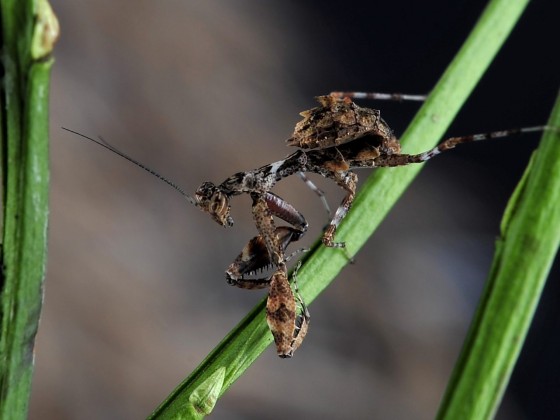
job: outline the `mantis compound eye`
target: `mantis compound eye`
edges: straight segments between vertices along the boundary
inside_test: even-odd
[[[197,190],[195,194],[196,203],[202,210],[210,214],[213,219],[219,224],[223,226],[233,226],[233,220],[230,214],[230,209],[229,196],[223,192],[211,182],[204,182]]]

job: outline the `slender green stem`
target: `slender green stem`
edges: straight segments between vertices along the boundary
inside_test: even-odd
[[[34,340],[38,325],[42,299],[42,286],[46,262],[46,237],[48,206],[48,98],[49,77],[52,59],[48,58],[59,29],[47,1],[0,0],[2,48],[2,64],[4,78],[1,95],[1,139],[2,237],[2,265],[0,297],[1,324],[0,339],[0,419],[26,419],[31,385]]]
[[[438,419],[486,419],[494,416],[525,339],[551,266],[560,245],[560,135],[558,131],[551,130],[545,133],[540,145],[509,203],[501,227],[501,236],[497,243],[492,268],[464,347],[455,368],[438,415]],[[560,99],[559,95],[549,121],[549,126],[560,127]]]
[[[402,142],[410,153],[426,150],[436,144],[476,85],[511,31],[529,1],[492,0],[455,58],[449,66],[402,138]],[[272,338],[265,321],[263,301],[246,316],[240,323],[172,393],[152,414],[152,418],[192,418],[203,417],[212,404],[208,401],[204,401],[205,410],[195,410],[196,416],[186,415],[193,412],[192,395],[209,395],[198,390],[210,387],[208,380],[218,370],[225,369],[225,375],[220,377],[219,389],[214,386],[211,403],[215,403],[215,396],[223,394],[271,342]],[[351,211],[338,231],[337,238],[345,241],[350,255],[354,255],[367,240],[406,188],[421,169],[421,165],[411,165],[403,168],[376,170],[366,182]],[[306,302],[311,302],[333,280],[348,261],[344,253],[317,245],[308,256],[298,275],[301,292]]]

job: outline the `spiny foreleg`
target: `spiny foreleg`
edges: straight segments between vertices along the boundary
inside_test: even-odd
[[[250,277],[269,269],[273,266],[272,260],[262,236],[258,235],[251,239],[238,256],[227,269],[226,273],[226,277],[228,284],[245,289],[260,289],[270,286],[270,276],[255,278]],[[289,244],[300,239],[304,233],[298,229],[286,226],[281,226],[276,228],[274,234],[276,243],[279,243],[284,253]],[[302,248],[284,257],[286,262],[295,255],[306,250]]]
[[[297,230],[303,233],[307,230],[308,225],[302,214],[297,211],[294,207],[278,196],[272,193],[268,192],[264,194],[252,193],[251,196],[253,200],[252,211],[254,220],[259,234],[263,239],[271,259],[272,264],[279,268],[285,267],[284,249],[275,234],[276,229],[273,217],[273,215],[295,226]]]
[[[275,234],[276,229],[272,214],[264,195],[253,193],[251,196],[253,200],[252,211],[253,217],[258,231],[263,240],[273,265],[280,269],[285,269],[285,261],[283,248]]]

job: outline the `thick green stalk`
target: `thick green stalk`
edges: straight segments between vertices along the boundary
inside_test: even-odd
[[[26,419],[31,385],[34,340],[38,325],[42,299],[42,290],[46,261],[46,239],[48,204],[48,97],[49,78],[52,61],[49,56],[58,33],[58,25],[50,7],[46,1],[1,0],[2,63],[4,78],[1,93],[1,140],[2,236],[2,265],[0,297],[1,304],[0,357],[0,419]]]
[[[468,38],[401,139],[406,151],[412,153],[425,150],[436,144],[480,79],[521,15],[528,1],[493,0],[489,4]],[[152,418],[200,418],[210,412],[217,397],[223,394],[231,385],[271,342],[272,338],[265,321],[263,301],[246,316],[241,322],[171,394],[152,414]],[[337,238],[345,241],[350,255],[354,255],[367,240],[406,188],[421,169],[421,165],[412,165],[402,168],[377,170],[370,176],[356,200],[351,212],[340,227]],[[298,277],[302,295],[307,302],[311,302],[336,276],[347,262],[346,256],[338,250],[330,249],[317,245],[308,255]],[[219,377],[219,382],[212,382],[211,377]],[[193,399],[193,395],[208,396],[203,398]],[[226,375],[216,375],[220,370]]]

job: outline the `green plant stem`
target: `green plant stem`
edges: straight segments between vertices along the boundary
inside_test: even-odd
[[[545,133],[540,145],[509,203],[502,222],[500,238],[497,242],[492,268],[466,341],[450,381],[438,415],[438,419],[488,419],[494,416],[522,347],[552,264],[560,243],[560,132],[551,130]],[[560,95],[557,100],[549,121],[549,126],[560,127]]]
[[[3,48],[2,63],[4,78],[1,94],[1,131],[2,227],[2,271],[0,295],[1,304],[0,359],[0,419],[26,419],[31,385],[34,340],[38,325],[42,300],[42,290],[46,261],[46,239],[48,204],[48,94],[50,70],[52,63],[49,55],[57,35],[58,25],[46,0],[33,1],[0,0],[1,32]]]
[[[402,137],[402,142],[407,152],[414,153],[428,149],[437,143],[492,61],[527,5],[528,1],[492,0],[487,7],[466,41],[433,90],[428,99]],[[272,337],[266,325],[263,301],[246,316],[240,323],[170,395],[152,414],[152,418],[196,418],[184,414],[193,407],[188,398],[203,384],[208,387],[207,379],[219,369],[225,368],[225,374],[218,394],[222,395],[272,341]],[[337,238],[346,242],[349,254],[354,255],[367,240],[406,188],[421,169],[421,165],[412,165],[400,168],[377,170],[369,177],[357,198],[350,213],[338,231]],[[317,245],[308,256],[298,275],[301,292],[306,302],[311,302],[333,280],[348,261],[342,252]],[[204,417],[203,413],[199,411],[199,417]]]

